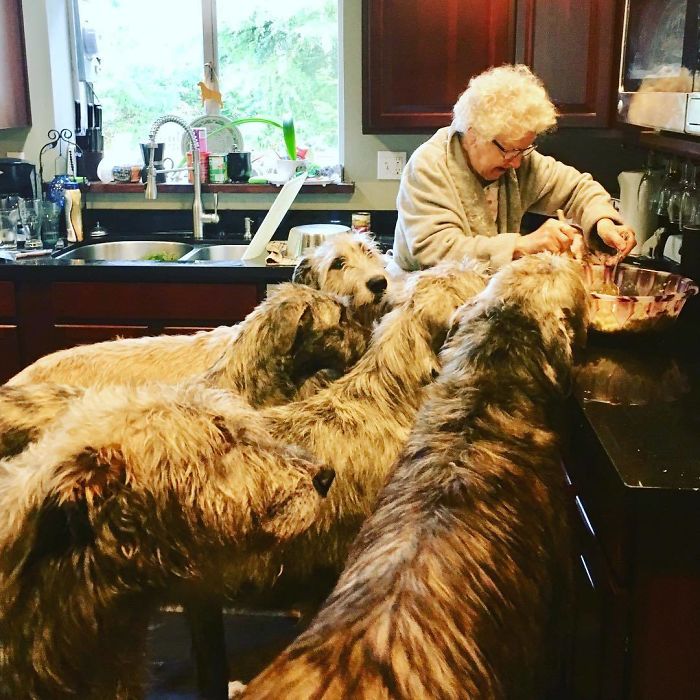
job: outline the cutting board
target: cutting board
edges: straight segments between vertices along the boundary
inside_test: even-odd
[[[298,193],[308,174],[304,172],[286,182],[272,204],[269,210],[247,248],[242,257],[243,260],[249,260],[260,257],[265,254],[267,246]]]

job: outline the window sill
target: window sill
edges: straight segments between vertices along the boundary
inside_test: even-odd
[[[250,194],[279,193],[281,186],[266,184],[230,183],[228,184],[202,184],[202,193]],[[90,182],[87,188],[89,192],[97,194],[124,194],[128,193],[143,194],[145,185],[138,183],[112,183]],[[344,182],[336,184],[332,183],[326,184],[303,184],[301,190],[301,194],[353,194],[355,190],[355,182]],[[187,194],[193,191],[192,185],[186,184],[158,184],[158,194]]]

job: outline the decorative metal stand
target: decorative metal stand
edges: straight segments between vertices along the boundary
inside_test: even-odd
[[[59,131],[55,129],[50,129],[47,134],[49,141],[42,146],[39,155],[39,168],[40,182],[44,183],[43,174],[43,157],[45,152],[52,149],[58,149],[58,152],[55,156],[54,163],[54,175],[59,175],[56,169],[56,161],[63,156],[66,160],[66,166],[63,174],[67,174],[69,170],[74,174],[76,173],[76,164],[74,160],[74,154],[78,157],[82,155],[82,150],[73,139],[73,132],[66,128]],[[66,151],[65,156],[63,152],[64,144]],[[73,147],[74,151],[69,147]]]

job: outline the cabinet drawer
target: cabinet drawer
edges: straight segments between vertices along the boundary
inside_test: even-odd
[[[14,317],[16,313],[16,309],[14,285],[12,282],[0,282],[0,317]]]
[[[67,282],[54,284],[52,290],[52,302],[55,321],[96,319],[107,321],[138,322],[143,320],[182,321],[191,319],[194,325],[216,325],[220,323],[233,323],[241,320],[257,305],[257,287],[253,284],[168,284],[146,283],[76,283]]]

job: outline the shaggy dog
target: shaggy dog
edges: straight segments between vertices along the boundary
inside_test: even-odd
[[[63,421],[17,457],[0,462],[0,698],[138,698],[142,692],[144,644],[149,614],[175,584],[218,580],[223,560],[242,567],[252,552],[270,549],[309,528],[334,477],[333,471],[310,462],[302,453],[271,438],[254,410],[228,392],[200,385],[162,385],[157,388],[110,387],[106,390],[89,390],[71,405]]]
[[[320,460],[332,462],[337,474],[336,483],[312,529],[284,553],[285,569],[273,592],[279,601],[280,587],[286,579],[304,581],[304,595],[311,593],[310,582],[319,583],[323,578],[315,576],[320,568],[329,570],[334,578],[343,566],[349,545],[375,504],[377,494],[408,435],[420,403],[423,387],[432,382],[439,369],[438,352],[445,338],[456,309],[485,286],[484,278],[472,269],[455,264],[447,264],[412,274],[405,287],[403,301],[380,322],[367,353],[347,374],[316,395],[302,401],[266,409],[261,412],[273,436],[306,448]],[[279,558],[275,556],[246,572],[265,587],[269,587],[270,572],[279,570]]]
[[[81,393],[75,387],[98,387],[117,384],[138,385],[151,381],[201,380],[208,385],[230,389],[244,398],[254,407],[286,402],[297,390],[297,386],[321,368],[331,368],[334,373],[354,363],[365,350],[370,338],[370,328],[355,321],[353,313],[338,297],[300,285],[286,284],[264,301],[238,327],[225,327],[192,336],[165,336],[114,341],[64,350],[42,358],[0,388],[0,457],[16,454],[37,437],[65,410],[67,401]]]
[[[372,239],[361,233],[346,233],[333,236],[298,262],[293,275],[293,281],[340,295],[351,297],[353,305],[367,322],[375,320],[385,313],[391,290],[389,283],[390,278],[386,270],[386,260]]]
[[[556,436],[549,426],[568,385],[573,343],[585,336],[587,296],[574,265],[561,257],[538,255],[521,259],[497,273],[485,291],[460,311],[459,324],[444,354],[445,366],[439,381],[430,388],[411,435],[374,512],[365,523],[334,592],[308,630],[247,687],[244,698],[278,700],[402,699],[485,700],[542,698],[544,668],[554,655],[548,647],[556,637],[551,624],[566,586],[569,556],[564,487]]]
[[[191,335],[150,337],[109,341],[62,350],[39,359],[10,380],[8,386],[47,381],[92,388],[117,384],[140,384],[146,381],[176,382],[204,375],[217,362],[219,369],[215,374],[219,386],[237,391],[255,406],[271,405],[289,400],[303,381],[320,369],[325,368],[341,371],[356,361],[366,347],[372,327],[359,323],[345,301],[336,296],[301,285],[289,283],[282,285],[235,327],[224,327]]]

